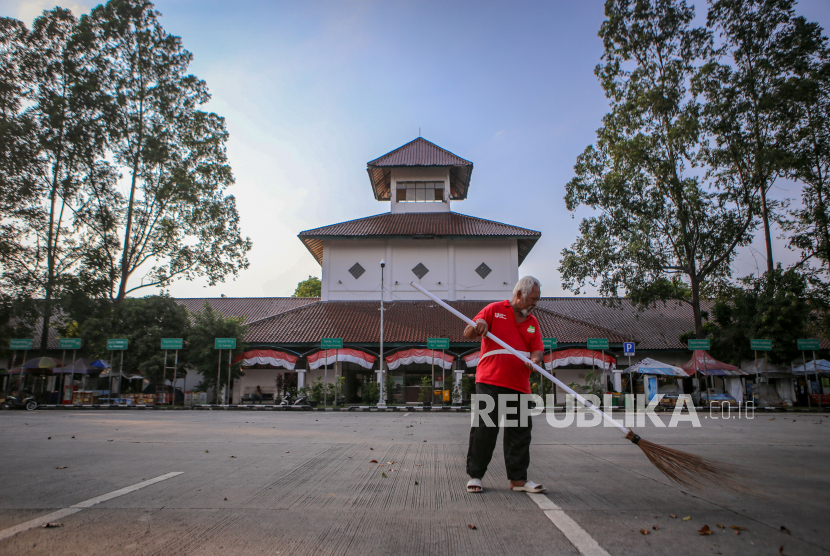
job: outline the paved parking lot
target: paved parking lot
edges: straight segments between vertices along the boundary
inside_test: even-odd
[[[753,420],[702,420],[702,428],[638,429],[651,440],[744,467],[761,498],[718,492],[691,492],[674,486],[653,469],[641,452],[611,429],[554,429],[535,417],[530,478],[549,487],[545,496],[509,492],[500,449],[484,481],[484,494],[466,494],[464,464],[470,414],[180,411],[94,411],[78,412],[0,412],[3,469],[0,480],[0,554],[206,554],[508,554],[748,554],[830,554],[830,422],[826,416],[791,415],[758,416]],[[45,528],[25,523],[54,514],[60,527]],[[711,535],[698,534],[704,524],[715,532]]]

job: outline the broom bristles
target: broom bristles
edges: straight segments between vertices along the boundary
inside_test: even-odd
[[[643,452],[652,464],[671,480],[687,487],[698,489],[705,486],[709,486],[724,489],[743,494],[752,494],[751,489],[742,482],[742,477],[736,468],[716,461],[709,460],[697,455],[659,445],[641,438],[630,430],[625,437],[637,445]]]

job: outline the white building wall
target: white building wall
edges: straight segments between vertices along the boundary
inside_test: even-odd
[[[393,238],[384,240],[343,239],[326,241],[324,248],[322,300],[380,300],[380,262],[383,258],[386,263],[384,274],[386,295],[384,300],[421,300],[424,296],[410,287],[410,282],[419,280],[412,270],[421,262],[429,271],[418,283],[443,299],[498,300],[508,298],[518,278],[518,258],[516,239],[471,238],[451,239],[440,238],[428,239]],[[356,280],[348,270],[358,262],[366,271]],[[492,270],[484,280],[474,271],[483,262]]]
[[[450,211],[449,167],[413,167],[411,168],[392,168],[391,173],[391,212],[395,213],[416,212],[420,213],[429,212],[446,212]],[[440,203],[397,203],[397,184],[399,182],[414,181],[443,181],[445,190],[444,197],[446,202]]]

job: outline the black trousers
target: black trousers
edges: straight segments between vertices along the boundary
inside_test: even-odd
[[[517,391],[503,387],[480,383],[476,383],[476,394],[491,396],[496,402],[490,412],[479,411],[477,426],[471,426],[467,459],[467,474],[472,478],[482,479],[486,472],[494,451],[499,433],[498,396],[502,394],[522,395]],[[510,481],[526,481],[530,458],[530,450],[532,422],[529,414],[526,427],[504,427],[503,447],[507,476]],[[512,421],[519,421],[518,396],[516,401],[506,401],[505,406],[517,408],[516,413],[506,416]],[[481,417],[486,414],[495,426],[489,428]]]

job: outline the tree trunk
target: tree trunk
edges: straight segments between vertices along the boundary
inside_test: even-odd
[[[765,188],[761,184],[759,191],[761,198],[762,217],[764,226],[764,235],[766,247],[767,269],[768,276],[772,277],[774,268],[774,263],[772,250],[769,218],[768,211]]]
[[[702,327],[702,316],[700,306],[700,286],[698,278],[696,276],[690,275],[690,283],[692,294],[692,303],[695,325],[695,334],[697,339],[703,339],[705,338]]]

